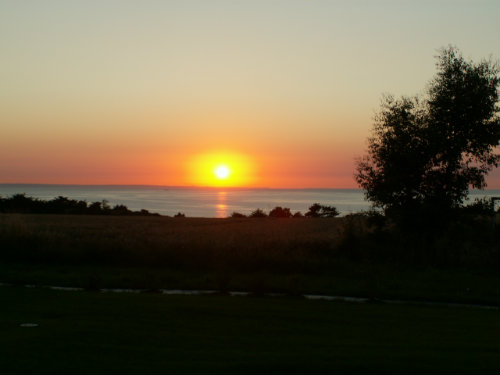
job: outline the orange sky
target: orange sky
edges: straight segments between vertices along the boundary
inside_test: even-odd
[[[467,58],[477,60],[489,56],[498,59],[500,42],[499,3],[495,1],[441,1],[427,2],[405,1],[254,1],[240,2],[220,0],[179,2],[65,1],[24,2],[5,0],[0,3],[0,46],[2,53],[0,70],[0,183],[191,185],[223,183],[207,179],[207,166],[193,167],[193,161],[201,155],[229,154],[246,161],[234,162],[234,175],[226,184],[280,188],[345,188],[356,187],[354,179],[355,159],[365,153],[368,137],[382,94],[411,95],[422,93],[434,73],[434,56],[439,47],[456,44]],[[490,188],[500,188],[500,172],[497,168],[488,178]]]

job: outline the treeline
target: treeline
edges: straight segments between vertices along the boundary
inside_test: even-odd
[[[156,213],[151,213],[147,210],[143,209],[139,211],[133,211],[124,205],[120,205],[110,206],[106,200],[99,202],[95,202],[89,203],[83,200],[75,200],[60,196],[50,200],[43,200],[31,197],[28,197],[24,194],[16,194],[8,198],[4,198],[0,197],[0,213],[22,213],[45,214],[77,214],[100,215],[117,215],[156,216],[160,215]]]
[[[285,208],[278,206],[273,209],[267,214],[263,210],[259,208],[250,213],[248,216],[238,212],[234,212],[229,216],[232,218],[242,218],[246,217],[255,218],[271,217],[278,218],[285,218],[316,217],[335,217],[339,215],[339,213],[336,207],[330,206],[322,205],[318,203],[314,203],[304,215],[299,211],[292,214],[290,208]]]
[[[112,206],[105,200],[89,203],[84,200],[74,200],[63,196],[59,196],[50,200],[42,200],[37,198],[29,197],[24,194],[16,194],[8,198],[2,198],[0,195],[0,213],[22,213],[45,214],[78,214],[101,215],[127,215],[150,216],[161,216],[157,213],[152,213],[147,210],[133,211],[126,206],[120,204]],[[339,215],[338,211],[335,207],[314,203],[304,215],[299,211],[292,213],[289,208],[278,206],[267,213],[259,208],[247,215],[240,213],[234,212],[229,216],[232,218],[261,218],[268,217],[279,218],[322,217],[335,217]],[[173,216],[179,218],[187,216],[183,213],[180,212]]]

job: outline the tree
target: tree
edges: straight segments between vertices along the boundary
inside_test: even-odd
[[[127,215],[132,213],[133,212],[129,210],[127,206],[123,205],[115,205],[112,210],[112,214],[117,215]]]
[[[283,208],[279,206],[277,206],[269,212],[269,217],[282,218],[288,218],[292,217],[292,214],[289,208]]]
[[[313,205],[309,207],[309,211],[304,215],[307,217],[335,217],[339,215],[339,213],[335,207],[331,206],[322,205],[318,203],[314,203]]]
[[[255,210],[248,216],[251,218],[262,218],[267,217],[266,213],[262,210],[259,208]]]
[[[320,213],[321,217],[328,217],[330,218],[338,216],[340,214],[335,206],[329,206],[323,205],[322,204]]]
[[[495,151],[500,141],[500,126],[498,100],[499,65],[490,61],[483,61],[478,64],[465,60],[455,47],[443,48],[437,58],[437,75],[430,83],[425,98],[395,98],[391,96],[384,97],[380,111],[375,118],[373,136],[369,139],[368,154],[358,161],[355,177],[360,187],[364,188],[366,197],[377,207],[383,208],[387,212],[402,212],[429,207],[445,211],[462,205],[470,187],[480,189],[486,186],[485,177],[492,168],[498,166],[500,157]]]

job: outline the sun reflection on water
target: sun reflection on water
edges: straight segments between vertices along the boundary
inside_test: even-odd
[[[217,194],[216,215],[217,218],[226,218],[228,215],[227,209],[226,198],[227,193],[224,191],[219,191]]]

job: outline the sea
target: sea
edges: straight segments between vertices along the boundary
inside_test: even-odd
[[[157,213],[168,216],[172,216],[180,212],[189,217],[225,218],[236,212],[247,215],[259,208],[267,213],[276,206],[287,207],[294,213],[299,211],[304,214],[312,204],[317,203],[336,207],[341,216],[369,210],[372,205],[365,199],[363,190],[355,189],[277,189],[255,188],[204,188],[188,187],[104,185],[49,185],[27,184],[0,184],[0,197],[6,198],[16,194],[24,194],[29,197],[48,200],[61,196],[76,200],[83,200],[89,203],[106,201],[110,206],[123,205],[134,211],[145,209],[153,213]],[[472,201],[477,198],[500,196],[500,190],[485,190],[483,191],[471,191],[469,200]]]

